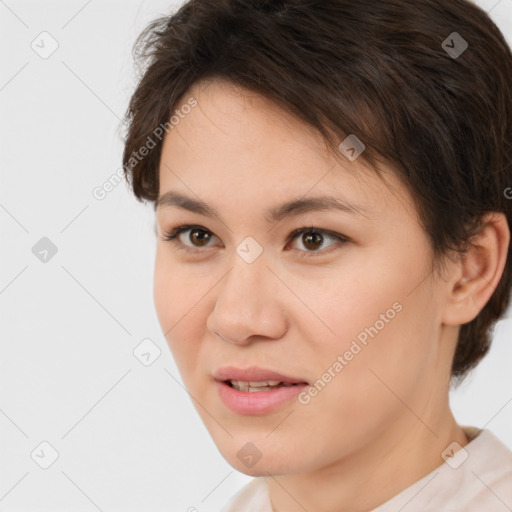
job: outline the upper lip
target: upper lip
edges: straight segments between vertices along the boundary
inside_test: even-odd
[[[239,368],[231,366],[225,366],[216,370],[213,375],[214,379],[220,381],[236,380],[248,382],[275,381],[279,381],[285,383],[307,383],[306,380],[299,377],[284,375],[273,370],[256,367]]]

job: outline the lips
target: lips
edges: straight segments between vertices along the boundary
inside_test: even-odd
[[[238,415],[261,415],[270,414],[278,410],[291,405],[299,394],[309,385],[306,380],[301,377],[283,374],[272,370],[257,367],[239,368],[227,366],[218,369],[213,374],[216,390],[223,405]]]
[[[230,366],[226,366],[220,368],[214,372],[213,376],[216,381],[230,383],[233,381],[240,381],[240,383],[250,383],[256,387],[264,383],[270,383],[275,386],[275,383],[292,385],[295,384],[309,384],[304,378],[282,374],[272,370],[256,367],[250,367],[243,369]]]

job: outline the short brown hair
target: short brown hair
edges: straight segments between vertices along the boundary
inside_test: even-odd
[[[158,171],[162,144],[159,134],[192,85],[202,80],[219,78],[260,94],[318,130],[333,152],[348,134],[354,134],[367,146],[361,157],[378,172],[377,161],[388,162],[413,196],[423,227],[429,237],[436,260],[453,250],[461,254],[470,246],[470,238],[481,230],[484,213],[503,211],[511,228],[512,204],[505,191],[512,185],[512,53],[500,31],[483,10],[466,0],[241,0],[189,0],[171,15],[154,20],[138,37],[133,52],[146,66],[125,115],[127,130],[123,160],[126,177],[138,200],[156,201],[159,193]],[[461,326],[451,374],[461,379],[489,350],[493,325],[508,307],[512,282],[512,249],[509,245],[506,267],[493,295],[474,320]],[[133,156],[152,139],[154,147],[141,160]],[[459,45],[459,54],[449,53]]]

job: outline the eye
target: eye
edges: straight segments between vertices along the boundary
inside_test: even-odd
[[[322,246],[326,239],[332,242],[327,248],[348,242],[348,238],[338,233],[313,227],[302,227],[292,232],[288,238],[287,243],[301,236],[299,240],[307,250],[292,248],[300,253],[300,256],[314,256],[318,254],[324,254],[331,251],[327,251]],[[192,251],[199,251],[203,248],[211,246],[210,242],[216,237],[212,232],[202,226],[194,225],[181,225],[174,228],[169,232],[163,233],[162,240],[171,242],[181,249]],[[187,234],[187,236],[181,236]]]
[[[212,235],[215,236],[208,230],[200,226],[192,225],[182,225],[176,227],[169,232],[162,235],[162,240],[166,241],[170,241],[179,246],[184,245],[185,247],[196,248],[207,247],[209,242],[212,240]],[[181,235],[187,232],[189,232],[188,236],[182,237]],[[189,246],[184,240],[190,242]]]
[[[342,243],[348,242],[348,238],[338,233],[313,227],[304,227],[296,230],[290,235],[289,240],[293,240],[300,236],[299,240],[307,250],[305,251],[301,249],[296,249],[303,253],[301,256],[309,256],[316,255],[313,253],[321,253],[330,252],[321,247],[326,238],[334,242],[326,247],[331,247],[338,244],[335,242]]]

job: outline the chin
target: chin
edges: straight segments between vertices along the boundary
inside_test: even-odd
[[[275,476],[296,473],[297,471],[283,466],[282,462],[275,464],[263,461],[263,459],[257,462],[254,466],[250,468],[246,466],[237,459],[236,460],[228,459],[227,462],[236,470],[249,476],[256,477],[262,477]]]
[[[278,432],[273,432],[271,436],[267,435],[272,431],[270,427],[242,430],[227,426],[232,435],[228,437],[225,431],[218,428],[218,425],[206,420],[205,424],[219,452],[228,464],[240,472],[254,477],[262,476],[292,474],[308,470],[310,464],[314,464],[312,460],[307,461],[304,457],[305,453],[298,450],[295,444],[290,444],[288,435],[282,435]]]
[[[281,449],[274,448],[263,448],[259,452],[249,443],[241,442],[234,446],[224,449],[221,454],[229,464],[238,471],[247,475],[256,477],[273,475],[272,476],[297,473],[306,470],[304,466],[304,461],[288,459]]]
[[[227,462],[235,469],[241,473],[254,477],[264,477],[269,476],[269,474],[273,475],[275,474],[259,462],[254,468],[248,468],[242,464],[237,461],[232,463],[232,460]]]

